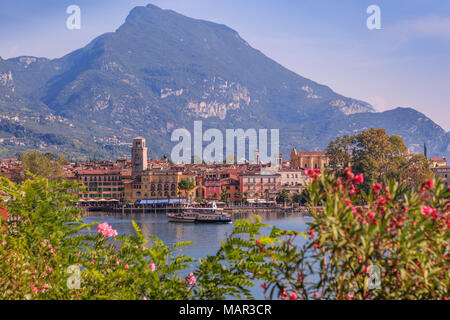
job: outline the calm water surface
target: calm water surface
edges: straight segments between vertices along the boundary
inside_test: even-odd
[[[177,249],[177,253],[184,253],[196,259],[204,257],[208,254],[214,255],[222,243],[232,231],[233,224],[199,224],[168,222],[166,215],[161,213],[133,214],[124,215],[117,213],[91,212],[91,214],[83,219],[86,223],[95,222],[101,223],[106,222],[108,223],[121,234],[134,234],[134,230],[131,221],[134,220],[138,225],[146,236],[153,234],[163,241],[166,245],[171,246],[180,241],[191,241],[194,243],[184,248]],[[263,223],[283,229],[301,232],[305,232],[307,228],[306,222],[311,218],[297,215],[285,215],[273,213],[260,214]],[[253,293],[255,298],[264,299],[263,294],[258,285],[254,287]],[[305,240],[299,236],[296,240],[297,244],[301,245]],[[270,232],[270,228],[265,228],[262,232],[266,234]],[[250,216],[243,216],[240,218],[250,218]],[[189,272],[193,270],[186,270]]]

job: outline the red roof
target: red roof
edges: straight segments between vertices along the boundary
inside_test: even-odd
[[[119,174],[121,173],[120,170],[104,169],[98,169],[94,170],[79,170],[76,172],[80,175],[104,175],[115,174]]]

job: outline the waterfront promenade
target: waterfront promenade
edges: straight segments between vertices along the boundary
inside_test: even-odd
[[[152,204],[125,204],[118,202],[97,202],[94,201],[90,202],[83,202],[78,204],[79,208],[85,211],[86,215],[90,215],[91,212],[106,212],[127,214],[152,213],[167,213],[179,211],[183,206],[178,204],[169,205],[165,204],[164,205]],[[294,207],[286,207],[275,205],[238,205],[222,206],[225,212],[227,212],[237,216],[243,214],[274,213],[297,214],[302,214],[304,215],[308,213],[308,208],[304,206]]]

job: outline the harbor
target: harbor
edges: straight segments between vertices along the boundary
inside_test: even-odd
[[[124,215],[137,214],[178,213],[187,204],[180,202],[162,201],[160,202],[156,201],[152,203],[141,203],[127,204],[116,201],[110,201],[90,201],[78,202],[78,207],[83,210],[86,216],[90,216],[96,212],[101,212],[120,213]],[[285,214],[308,215],[308,207],[304,206],[300,206],[296,207],[292,206],[266,205],[258,205],[253,204],[249,205],[230,205],[218,206],[225,212],[229,214],[233,217],[237,217],[250,214],[270,213]],[[196,205],[196,207],[201,208],[201,205]]]

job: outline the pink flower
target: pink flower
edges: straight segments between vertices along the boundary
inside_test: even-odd
[[[348,300],[352,300],[354,298],[354,294],[348,294],[347,297]]]
[[[427,216],[433,213],[434,211],[434,209],[428,206],[422,206],[421,209],[421,214],[425,215],[426,216]]]
[[[156,267],[154,263],[151,263],[149,266],[149,267],[152,272],[155,271]]]
[[[363,183],[364,181],[363,175],[362,173],[357,175],[356,175],[353,180],[353,183],[358,184]]]
[[[354,174],[352,173],[350,168],[346,168],[344,171],[346,175],[346,176],[348,179],[352,179],[354,178]]]
[[[297,300],[298,299],[297,295],[293,292],[292,294],[291,292],[290,298],[293,300]]]
[[[382,188],[381,184],[377,183],[378,184],[373,184],[372,187],[374,194],[378,194]]]
[[[372,211],[368,213],[368,215],[372,220],[375,216],[375,212]]]
[[[434,182],[435,181],[429,179],[425,180],[424,184],[430,189],[433,189],[434,187]]]
[[[129,265],[127,264],[125,264],[124,269],[128,270],[129,269]]]
[[[314,292],[314,297],[317,299],[319,296],[317,292]]]
[[[105,237],[114,237],[118,235],[117,231],[113,229],[112,228],[107,222],[105,222],[103,223],[98,225],[97,232],[102,234]]]
[[[192,274],[191,272],[187,278],[187,283],[190,285],[194,285],[197,281],[197,280],[193,273]]]

